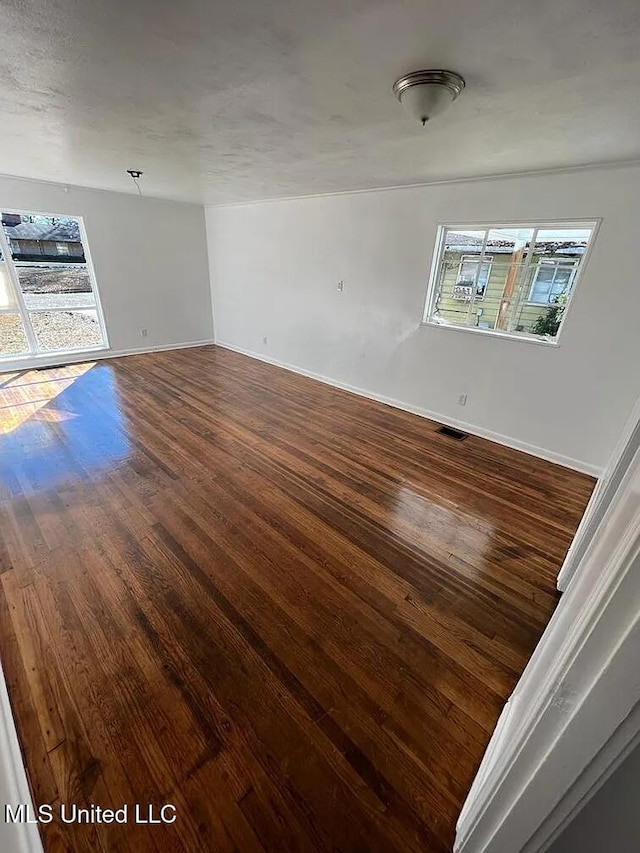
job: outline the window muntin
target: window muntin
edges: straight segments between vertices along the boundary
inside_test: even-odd
[[[438,237],[425,310],[425,323],[436,325],[469,329],[552,343],[556,342],[568,304],[592,242],[597,222],[581,223],[550,223],[501,226],[497,225],[463,227],[441,226],[438,230]]]
[[[11,284],[7,266],[0,250],[0,312],[7,311],[16,311],[16,301],[13,289]]]
[[[8,314],[0,334],[0,360],[13,358],[17,355],[32,356],[55,352],[77,352],[106,348],[108,343],[92,270],[85,254],[86,240],[80,220],[74,217],[8,213],[3,212],[0,230],[0,319]]]

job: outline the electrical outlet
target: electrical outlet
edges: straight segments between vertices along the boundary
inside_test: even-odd
[[[268,343],[268,337],[265,335],[263,338],[263,344],[266,346]]]
[[[343,292],[344,288],[344,281],[342,280],[340,280],[337,285],[337,288],[338,292]]]
[[[145,328],[140,329],[141,338],[142,337],[147,337],[148,333],[148,330]]]
[[[467,401],[467,395],[466,393],[464,394],[460,394],[458,398],[458,404],[462,406],[465,406]]]

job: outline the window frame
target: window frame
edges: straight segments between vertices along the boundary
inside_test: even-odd
[[[29,345],[29,353],[0,355],[0,371],[13,369],[13,365],[18,366],[31,363],[41,364],[51,360],[58,361],[62,358],[95,353],[104,353],[112,350],[109,338],[98,285],[92,260],[84,219],[81,215],[73,213],[54,213],[0,206],[2,212],[26,216],[41,216],[51,218],[71,218],[77,222],[85,259],[85,264],[95,299],[95,305],[76,306],[72,308],[30,309],[26,305],[20,284],[16,263],[13,259],[10,241],[4,230],[4,226],[0,225],[0,247],[16,300],[15,310],[21,318]],[[29,318],[31,313],[62,312],[73,310],[95,310],[97,315],[102,338],[100,345],[69,349],[49,350],[41,350]]]
[[[443,221],[437,223],[435,243],[432,250],[429,276],[420,326],[475,334],[544,346],[558,347],[565,324],[574,300],[575,293],[596,241],[602,218],[593,217],[586,219],[548,220],[540,219],[508,221],[500,220],[494,222],[480,221]],[[571,292],[565,306],[558,333],[553,339],[537,336],[531,333],[481,328],[434,321],[430,316],[438,282],[438,275],[444,249],[444,241],[447,230],[465,229],[489,231],[502,228],[508,229],[521,228],[529,228],[535,231],[564,228],[590,228],[592,232],[585,252],[573,276]],[[528,304],[528,293],[524,304]],[[538,307],[544,307],[537,303],[532,303]]]

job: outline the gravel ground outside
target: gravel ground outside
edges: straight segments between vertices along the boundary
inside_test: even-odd
[[[91,346],[99,346],[102,342],[100,327],[97,319],[84,313],[61,312],[57,311],[39,313],[31,315],[31,319],[38,342],[41,348],[45,350],[73,349]]]
[[[0,355],[20,354],[28,351],[28,343],[22,327],[22,323],[17,315],[0,315]]]
[[[94,303],[92,292],[86,292],[82,293],[68,293],[64,294],[46,293],[24,293],[26,307],[30,309],[50,309],[63,308],[72,309],[80,306],[85,307]]]
[[[67,350],[92,346],[99,346],[102,342],[101,330],[97,318],[85,312],[54,311],[56,312],[44,312],[31,315],[31,319],[38,342],[42,350]],[[1,315],[0,320],[0,355],[23,354],[28,351],[28,343],[18,316]]]
[[[91,292],[91,286],[86,266],[82,265],[71,265],[67,267],[43,266],[24,266],[18,265],[17,270],[23,293],[28,294],[50,294]]]
[[[27,309],[72,309],[77,306],[95,303],[86,266],[70,267],[17,266],[19,278]],[[103,342],[96,311],[50,310],[31,314],[31,320],[40,348],[44,350],[67,350],[99,345]],[[17,315],[0,315],[0,355],[19,354],[29,351],[22,323]]]

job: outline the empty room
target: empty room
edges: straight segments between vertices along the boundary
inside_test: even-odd
[[[439,3],[434,0],[209,0],[86,3],[9,0],[2,4],[0,118],[0,849],[4,853],[123,851],[397,853],[629,853],[640,849],[640,813],[633,801],[640,779],[640,290],[637,246],[640,223],[640,7],[635,0]]]

